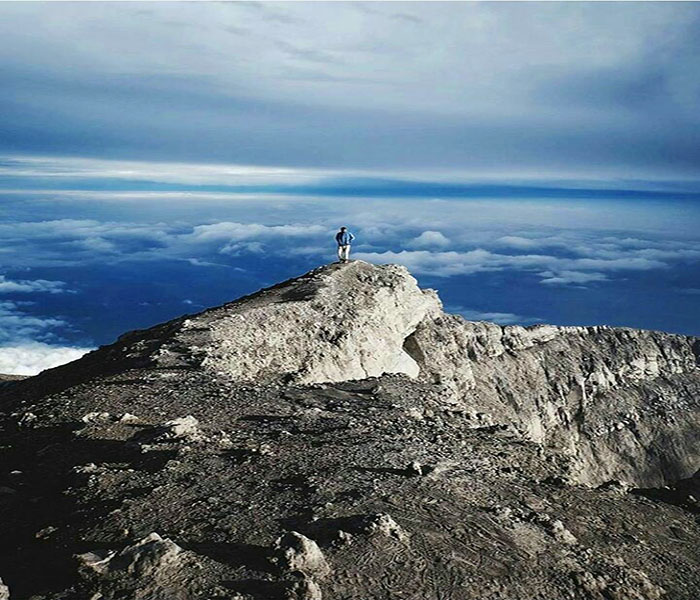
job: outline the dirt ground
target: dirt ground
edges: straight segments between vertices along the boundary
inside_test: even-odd
[[[640,600],[698,600],[700,588],[700,536],[697,479],[663,490],[635,490],[614,482],[594,489],[571,483],[568,457],[526,440],[507,424],[490,424],[446,401],[439,388],[398,375],[343,383],[305,386],[239,385],[193,368],[143,368],[87,377],[37,377],[0,387],[1,432],[0,473],[0,575],[12,599],[291,599]]]

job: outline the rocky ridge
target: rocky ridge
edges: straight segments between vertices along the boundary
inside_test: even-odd
[[[76,362],[0,388],[2,440],[0,494],[0,597],[43,599],[190,598],[389,598],[654,600],[660,598],[694,599],[700,586],[698,575],[698,479],[692,477],[698,464],[698,339],[661,333],[599,327],[501,327],[444,314],[434,292],[420,290],[406,270],[395,266],[378,267],[359,262],[325,267],[227,305],[127,335]]]

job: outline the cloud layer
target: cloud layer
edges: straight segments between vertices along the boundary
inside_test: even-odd
[[[0,347],[0,373],[6,374],[29,375],[34,375],[46,369],[52,368],[78,359],[92,349],[86,348],[66,347],[49,345],[40,343],[28,343],[26,344]]]

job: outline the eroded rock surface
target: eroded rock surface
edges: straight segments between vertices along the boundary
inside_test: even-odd
[[[321,578],[327,576],[331,570],[321,550],[315,541],[297,532],[292,531],[286,533],[275,541],[273,561],[277,565],[290,571],[300,571],[306,575]]]
[[[468,322],[457,316],[443,314],[423,321],[405,345],[421,367],[421,378],[446,386],[449,394],[471,410],[488,415],[492,421],[514,423],[529,439],[562,449],[575,460],[573,474],[579,481],[595,485],[615,478],[647,486],[658,486],[693,474],[700,463],[700,373],[697,354],[698,339],[658,332],[606,327],[567,327],[537,326],[528,328]]]

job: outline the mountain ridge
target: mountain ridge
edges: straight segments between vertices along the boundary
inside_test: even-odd
[[[700,480],[693,476],[700,462],[700,380],[697,364],[697,337],[602,327],[506,326],[471,322],[443,312],[435,292],[421,290],[405,268],[356,262],[324,267],[233,302],[125,335],[75,362],[0,388],[1,466],[0,574],[13,599],[171,598],[287,599],[396,598],[628,600],[695,599],[700,525],[697,520]]]

